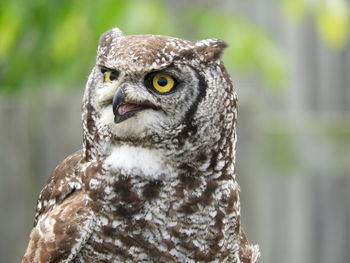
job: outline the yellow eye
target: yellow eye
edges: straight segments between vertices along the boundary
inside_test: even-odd
[[[103,74],[104,78],[104,82],[110,83],[111,82],[117,79],[119,74],[118,75],[118,71],[114,70],[106,69],[107,68],[102,68],[101,71]]]
[[[154,75],[152,81],[153,88],[159,92],[162,93],[170,92],[173,88],[175,85],[175,81],[173,77],[167,74],[158,73]]]

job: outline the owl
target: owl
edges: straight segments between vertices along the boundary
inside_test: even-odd
[[[88,79],[83,99],[82,113],[83,131],[83,149],[67,157],[54,171],[39,196],[33,230],[22,262],[214,262],[237,262],[251,263],[256,262],[259,256],[258,246],[249,243],[240,223],[240,212],[239,187],[235,178],[236,121],[237,117],[236,96],[231,80],[220,58],[226,44],[223,40],[209,39],[195,42],[159,35],[124,35],[119,29],[115,28],[103,34],[99,41],[96,62]]]

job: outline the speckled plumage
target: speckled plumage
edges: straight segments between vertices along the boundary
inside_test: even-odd
[[[34,227],[30,236],[30,241],[22,262],[234,262],[255,263],[259,255],[258,247],[250,245],[240,225],[240,213],[239,188],[235,178],[236,110],[236,95],[229,76],[220,60],[220,55],[226,45],[223,41],[215,39],[203,40],[195,43],[171,37],[148,35],[125,36],[116,28],[105,33],[100,39],[96,65],[89,76],[83,100],[83,149],[66,158],[55,170],[39,197]],[[131,117],[119,123],[114,122],[112,102],[115,91],[120,91],[126,103],[146,103],[153,106],[137,112]],[[150,72],[165,71],[173,76],[178,82],[175,90],[166,94],[157,94],[146,87],[145,78]],[[118,71],[118,79],[105,84],[101,67]]]

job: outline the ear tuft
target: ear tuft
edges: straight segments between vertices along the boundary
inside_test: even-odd
[[[207,39],[196,42],[196,51],[200,57],[205,61],[203,62],[208,62],[216,60],[220,58],[223,51],[228,45],[223,40],[217,39]]]
[[[118,28],[115,27],[102,34],[99,40],[99,46],[104,46],[109,43],[111,42],[111,40],[119,37],[123,36],[123,35],[122,31]]]

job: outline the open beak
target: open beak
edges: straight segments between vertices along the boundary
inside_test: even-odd
[[[146,109],[152,109],[156,110],[157,108],[153,105],[150,103],[140,103],[126,102],[125,99],[123,92],[119,89],[118,89],[113,98],[112,105],[113,103],[114,122],[117,124],[131,117],[136,113],[139,111]]]

